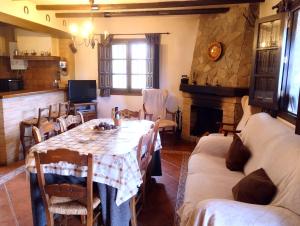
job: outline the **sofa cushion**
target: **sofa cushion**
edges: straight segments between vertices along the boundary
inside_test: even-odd
[[[252,116],[249,120],[241,135],[242,140],[245,146],[247,146],[251,153],[251,157],[245,167],[245,174],[248,174],[262,167],[276,186],[278,190],[272,204],[273,205],[287,208],[300,215],[300,153],[300,136],[295,134],[294,128],[288,126],[279,120],[272,117],[265,113],[260,113]]]
[[[236,184],[232,189],[233,195],[235,200],[238,201],[254,204],[257,204],[266,205],[270,203],[274,197],[276,193],[277,189],[264,170],[262,168],[253,172],[245,177]]]
[[[251,155],[250,151],[244,146],[239,136],[235,134],[234,133],[234,137],[232,143],[226,156],[226,167],[231,170],[234,171],[243,171],[243,169],[246,163],[250,157]]]
[[[233,137],[229,136],[223,136],[225,135],[219,136],[210,135],[208,136],[203,136],[199,141],[192,154],[203,153],[207,153],[207,154],[219,157],[225,158],[225,157],[230,146],[232,142]]]
[[[198,153],[190,157],[188,168],[188,174],[185,187],[185,195],[184,202],[194,203],[194,204],[205,199],[212,198],[220,198],[229,199],[233,200],[231,189],[238,181],[244,177],[244,173],[238,172],[230,171],[225,168],[225,159],[207,154],[203,153]]]

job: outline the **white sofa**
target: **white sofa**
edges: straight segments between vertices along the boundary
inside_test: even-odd
[[[186,182],[184,202],[178,213],[181,219],[180,226],[245,226],[260,226],[264,225],[273,226],[295,226],[300,225],[300,136],[294,134],[294,128],[290,127],[279,120],[271,117],[265,113],[259,113],[251,116],[242,132],[240,136],[244,144],[250,150],[252,155],[245,166],[244,173],[240,172],[234,172],[227,169],[225,165],[225,157],[230,145],[233,137],[211,136],[202,137],[193,152],[189,160],[188,167],[188,173]],[[232,187],[245,176],[260,168],[263,168],[277,187],[278,191],[270,205],[256,205],[234,201],[232,193]]]

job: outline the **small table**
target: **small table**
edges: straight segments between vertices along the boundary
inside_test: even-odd
[[[26,168],[31,174],[31,190],[32,200],[32,209],[36,211],[35,199],[37,198],[37,186],[35,163],[33,153],[34,151],[43,152],[59,148],[66,148],[84,154],[93,153],[94,172],[93,181],[102,185],[99,186],[102,205],[102,215],[104,219],[112,219],[114,214],[119,214],[126,211],[124,222],[128,221],[129,202],[130,198],[136,194],[142,181],[141,175],[136,157],[136,150],[138,143],[140,137],[149,131],[153,122],[145,120],[124,120],[121,126],[115,130],[101,131],[94,131],[93,126],[103,122],[113,123],[111,119],[95,119],[85,123],[66,132],[49,139],[32,147],[26,159]],[[48,165],[44,167],[44,172],[52,173],[64,176],[81,178],[86,176],[86,171],[83,171],[74,165],[61,162],[57,164]],[[155,151],[161,149],[160,138],[158,135]],[[42,225],[36,219],[35,225]],[[107,225],[114,225],[112,222],[107,222]],[[113,197],[115,203],[110,202]],[[116,216],[117,218],[122,220],[122,217]],[[118,221],[114,223],[118,226]]]

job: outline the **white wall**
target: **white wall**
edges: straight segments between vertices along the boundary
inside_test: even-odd
[[[57,38],[53,38],[48,34],[33,32],[21,29],[15,29],[15,35],[19,51],[26,51],[30,54],[33,50],[34,51],[40,56],[41,52],[49,51],[52,55],[57,56],[59,55],[58,44],[58,40]]]
[[[55,17],[55,12],[53,11],[40,11],[36,10],[36,4],[31,1],[27,0],[1,0],[0,3],[0,12],[7,14],[27,20],[47,26],[58,29],[63,30],[67,30],[67,27],[63,26],[63,22],[62,24],[63,19]],[[27,6],[29,10],[28,14],[24,13],[24,6]],[[47,13],[50,17],[50,22],[46,21],[46,17]]]
[[[109,33],[140,33],[170,32],[170,35],[162,35],[161,44],[160,69],[160,87],[168,90],[172,97],[176,97],[178,103],[181,107],[182,99],[179,89],[181,75],[190,73],[198,25],[198,16],[162,16],[160,17],[139,17],[111,18],[97,19],[94,21],[95,33],[101,33],[104,31],[109,31]],[[98,75],[97,50],[96,47],[93,51],[90,47],[79,46],[77,53],[75,55],[75,75],[76,79],[97,79]],[[99,107],[99,117],[110,117],[111,107],[118,106],[121,108],[128,108],[134,110],[142,109],[142,96],[117,96],[116,95],[106,98],[98,97]]]
[[[260,3],[260,18],[276,14],[276,10],[272,10],[272,7],[275,5],[280,1],[278,0],[266,0],[264,1],[266,2]]]

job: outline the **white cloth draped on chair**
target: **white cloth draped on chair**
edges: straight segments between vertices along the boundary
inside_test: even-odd
[[[159,118],[165,118],[166,112],[166,103],[168,95],[168,91],[167,90],[155,89],[144,89],[143,92],[143,100],[144,106],[147,112],[148,113],[152,114],[152,120],[156,120]]]
[[[175,112],[171,112],[167,110],[167,106],[168,92],[167,90],[159,89],[147,89],[143,90],[143,95],[144,113],[151,114],[152,116],[152,120],[155,121],[160,118],[159,127],[161,131],[170,131],[175,132],[176,126],[177,128],[177,124],[175,121]]]

